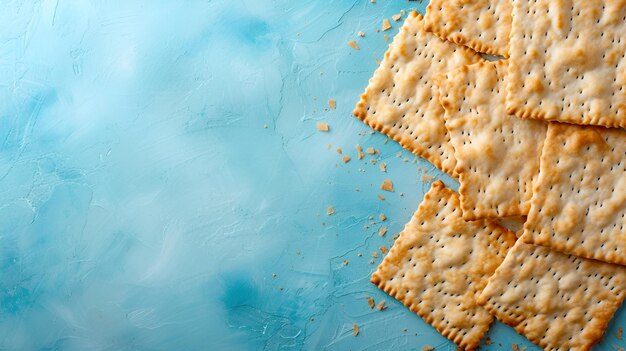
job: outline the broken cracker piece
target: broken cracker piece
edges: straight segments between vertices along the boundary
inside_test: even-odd
[[[433,77],[461,66],[483,60],[478,54],[467,48],[442,40],[433,34],[424,31],[422,16],[413,10],[408,15],[403,25],[386,52],[382,63],[375,72],[353,113],[357,117],[373,128],[394,139],[411,152],[426,159],[445,172],[455,177],[454,168],[454,150],[449,141],[443,118],[443,109],[437,100]]]
[[[370,147],[368,147],[366,151],[368,154],[373,155],[375,153],[374,148]]]
[[[356,42],[357,41],[351,40],[347,42],[348,46],[349,46],[357,50],[360,50],[360,48]]]
[[[320,131],[324,132],[328,132],[329,130],[329,125],[325,122],[318,122],[316,125],[317,129]]]
[[[350,162],[351,158],[350,157],[346,155],[347,156],[343,156],[342,159],[343,162],[346,163]]]
[[[568,255],[540,246],[531,245],[518,241],[509,252],[478,298],[478,302],[500,321],[511,326],[519,333],[546,350],[588,350],[600,340],[609,322],[626,297],[626,267]]]
[[[365,33],[361,31],[359,31],[358,34],[358,36],[363,37],[365,36]]]
[[[385,214],[383,213],[382,212],[379,216],[379,217],[381,221],[385,221],[387,218]]]
[[[385,197],[381,196],[382,195],[377,195],[378,198],[383,201],[385,200]]]
[[[381,162],[379,166],[379,167],[381,171],[386,173],[386,164],[385,162]]]
[[[394,14],[396,15],[392,15],[392,19],[395,21],[399,21],[402,17],[402,14]]]
[[[359,326],[355,323],[354,322],[353,328],[353,332],[354,336],[357,336],[359,333]]]
[[[391,25],[388,19],[383,19],[382,26],[382,31],[385,31],[391,29]]]
[[[387,179],[385,180],[384,180],[380,187],[383,190],[390,192],[394,192],[393,184],[391,180]]]
[[[358,152],[358,159],[361,160],[364,156],[363,150],[362,149],[360,145],[358,144],[356,145],[356,149]]]
[[[334,99],[329,99],[328,101],[328,105],[330,109],[336,109],[336,100]]]
[[[388,251],[388,250],[386,246],[382,246],[378,249],[380,250],[382,254],[386,254]]]
[[[477,305],[476,299],[492,274],[503,260],[507,251],[515,241],[515,235],[511,232],[493,222],[486,220],[467,222],[462,218],[458,194],[444,186],[443,182],[436,181],[403,231],[370,280],[383,290],[400,301],[437,329],[440,333],[466,350],[473,350],[478,347],[480,341],[489,328],[494,318],[484,309]]]
[[[375,307],[375,302],[374,298],[370,297],[368,297],[367,300],[368,304],[371,310],[372,309]]]
[[[332,207],[328,207],[327,210],[327,215],[329,215],[329,216],[335,213],[334,208]]]
[[[385,305],[385,301],[381,301],[377,306],[377,309],[380,311],[386,310],[389,307]]]
[[[378,232],[379,236],[383,236],[387,233],[388,229],[383,227],[379,228]]]
[[[442,93],[438,98],[445,110],[444,120],[453,146],[460,186],[459,190],[464,220],[470,220],[527,215],[530,208],[530,201],[533,193],[532,185],[539,172],[539,161],[548,126],[547,122],[519,118],[509,115],[505,110],[506,91],[505,93],[506,59],[494,62],[482,62],[462,67],[437,77],[436,81]]]

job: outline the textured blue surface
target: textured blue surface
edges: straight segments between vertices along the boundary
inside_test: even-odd
[[[383,18],[416,6],[422,13],[426,3],[387,0],[331,1],[159,1],[7,0],[0,7],[0,343],[0,350],[242,350],[265,349],[350,350],[419,349],[426,344],[445,351],[455,347],[414,314],[369,284],[369,276],[381,259],[370,265],[371,254],[384,244],[388,247],[415,210],[429,184],[422,181],[423,171],[455,187],[452,180],[379,134],[375,134],[349,114],[389,43],[377,31]],[[497,323],[489,334],[494,341],[489,350],[509,349],[513,342],[536,349],[506,326]],[[355,144],[380,149],[378,160],[388,163],[387,175],[370,163],[371,156],[357,161]],[[624,310],[610,327],[601,350],[614,350],[625,343],[614,337],[619,323],[626,322]],[[379,185],[385,177],[393,180],[397,191],[378,201]],[[382,312],[369,310],[365,296],[385,301],[390,308]],[[353,161],[344,165],[334,148],[341,146]],[[317,121],[329,122],[331,133],[316,132]],[[390,220],[372,225],[369,217],[382,213]],[[390,228],[386,238],[376,234],[380,225]],[[329,97],[337,100],[337,110],[326,108]],[[349,48],[345,42],[355,39],[362,50]],[[352,336],[352,323],[360,324],[361,334]],[[385,33],[392,37],[401,23],[392,21],[393,29]],[[327,206],[334,206],[336,214],[326,216]]]

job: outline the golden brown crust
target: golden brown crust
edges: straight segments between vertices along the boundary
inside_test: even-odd
[[[490,221],[465,222],[461,216],[458,194],[445,187],[441,181],[436,181],[420,206],[370,280],[381,289],[400,301],[434,327],[443,335],[464,349],[471,350],[475,349],[488,329],[493,319],[487,312],[476,304],[476,298],[515,241],[515,234]]]
[[[510,39],[510,63],[508,71],[507,102],[507,111],[520,117],[589,125],[599,125],[607,127],[626,127],[626,40],[622,39],[626,27],[626,1],[596,1],[574,0],[569,3],[541,0],[535,1],[513,0],[513,18]]]
[[[437,82],[441,90],[440,101],[445,110],[444,120],[453,146],[457,163],[455,171],[459,174],[460,186],[459,190],[464,220],[470,220],[527,215],[530,208],[530,200],[532,196],[532,184],[539,171],[539,158],[547,129],[547,122],[521,119],[507,114],[505,110],[505,79],[506,61],[482,62],[459,68],[438,77]]]
[[[600,340],[608,324],[626,296],[626,267],[571,256],[554,251],[548,248],[530,245],[518,241],[508,253],[505,259],[492,277],[478,299],[478,303],[482,305],[500,321],[513,327],[519,333],[546,350],[588,350]]]
[[[453,152],[443,121],[443,110],[436,98],[436,90],[431,77],[463,65],[481,61],[480,55],[467,48],[458,46],[440,39],[434,35],[423,30],[423,18],[414,10],[409,15],[387,51],[381,64],[370,80],[368,86],[352,113],[371,127],[390,137],[415,154],[426,159],[448,174],[455,176]]]
[[[512,8],[510,0],[501,1],[485,0],[431,0],[427,8],[425,19],[425,29],[434,33],[441,38],[455,43],[467,46],[478,52],[508,57],[508,43],[511,24],[511,14]]]
[[[521,240],[538,245],[548,246],[556,250],[579,256],[626,265],[626,131],[601,127],[579,126],[555,123],[550,123],[541,158],[540,173],[534,185],[531,207]]]

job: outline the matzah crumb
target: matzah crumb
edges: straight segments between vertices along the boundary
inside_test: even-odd
[[[421,176],[421,181],[427,182],[433,180],[434,178],[434,176],[426,174],[425,174]]]
[[[382,253],[382,254],[386,254],[388,251],[387,247],[386,246],[382,246],[379,248]]]
[[[342,148],[338,147],[336,150],[338,154],[342,154]]]
[[[383,190],[390,192],[394,192],[393,184],[391,180],[387,179],[385,180],[384,180],[380,187]]]
[[[367,299],[369,307],[371,308],[369,309],[373,309],[375,306],[375,302],[374,298],[370,297],[367,298]]]
[[[374,259],[371,259],[369,262],[369,264],[374,264],[375,263]]]
[[[385,200],[385,197],[381,196],[382,195],[377,195],[378,198],[383,201]]]
[[[352,40],[350,41],[348,41],[347,44],[351,47],[357,50],[361,50],[360,49],[357,43],[355,42],[357,41]]]
[[[347,266],[349,262],[348,260],[344,260],[343,263],[344,266]]]
[[[342,156],[342,160],[345,164],[346,163],[350,162],[351,158],[348,156],[344,156],[343,158]]]
[[[385,162],[381,162],[379,166],[379,167],[382,172],[386,172],[387,171],[386,167],[386,163]]]
[[[382,26],[382,31],[385,31],[390,29],[391,27],[391,25],[388,19],[383,19]]]
[[[277,277],[277,275],[278,274],[274,273],[273,272],[272,277],[276,278],[274,277]]]
[[[357,336],[359,333],[359,326],[355,323],[353,326],[353,332],[354,336]]]
[[[329,216],[334,214],[335,212],[333,207],[328,207],[327,210],[327,215],[329,215]]]
[[[387,218],[385,214],[383,213],[382,212],[379,216],[379,217],[381,221],[385,221]]]
[[[618,330],[616,334],[617,339],[622,340],[623,329],[624,328],[620,326],[618,329]]]
[[[388,41],[389,39],[388,35],[384,35],[383,38],[385,41]]]
[[[392,16],[392,19],[395,21],[399,21],[401,19],[402,15],[403,14],[396,14]]]
[[[376,165],[377,164],[377,160],[375,159],[371,159],[370,162],[372,165]]]
[[[358,36],[363,37],[365,36],[365,33],[361,31],[359,31],[358,34]]]
[[[423,347],[422,346],[422,351],[431,351],[436,350],[431,346],[427,345]]]
[[[490,346],[488,345],[492,345],[492,341],[488,335],[485,340],[485,345]]]
[[[373,252],[372,255],[372,257],[376,258],[380,257],[379,256],[378,252]]]
[[[264,124],[263,128],[266,129],[268,128],[268,125],[266,124]]]
[[[324,132],[328,132],[329,130],[329,125],[325,122],[318,122],[316,126],[318,130]]]
[[[383,311],[383,310],[387,309],[388,306],[385,306],[385,301],[381,301],[377,306],[377,307],[379,311]]]
[[[383,236],[387,233],[388,229],[384,227],[381,227],[378,231],[379,236]]]
[[[362,253],[360,251],[357,255],[358,257],[362,257]]]
[[[373,155],[375,153],[374,148],[370,147],[368,147],[366,151],[368,154]]]
[[[514,342],[511,346],[513,351],[519,351],[518,345],[515,343]]]
[[[356,149],[358,152],[358,159],[361,160],[364,156],[363,150],[362,149],[360,145],[358,144],[356,145]]]
[[[329,99],[328,104],[330,109],[336,109],[336,100],[334,99]]]

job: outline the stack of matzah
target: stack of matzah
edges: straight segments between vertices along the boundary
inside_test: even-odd
[[[626,294],[626,130],[626,54],[626,1],[552,0],[465,1],[431,0],[425,18],[416,12],[410,13],[369,83],[353,114],[460,181],[459,194],[445,187],[437,180],[371,279],[373,283],[403,303],[464,350],[476,349],[495,317],[546,350],[587,350],[600,339]],[[524,217],[525,223],[519,238],[498,223],[505,217]],[[499,61],[485,61],[479,52],[503,56]]]

